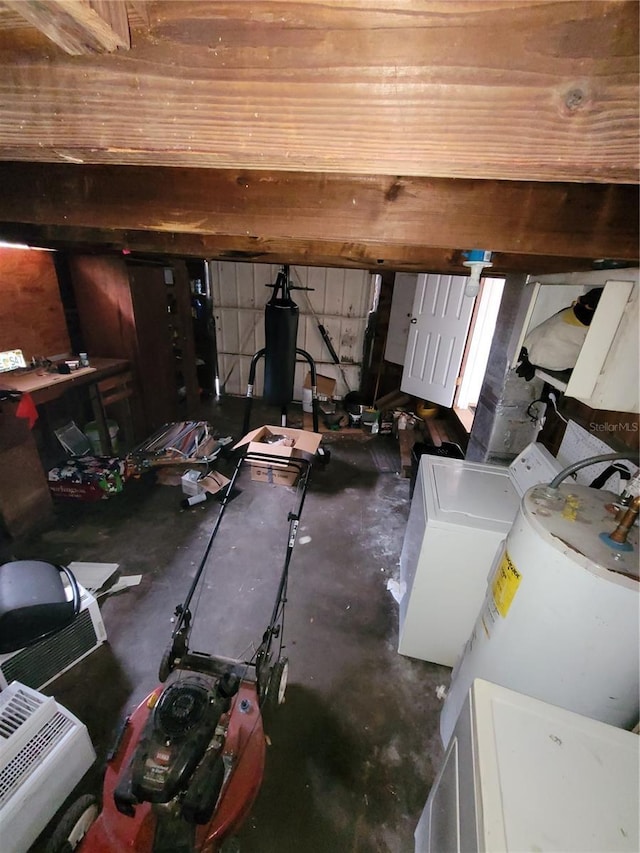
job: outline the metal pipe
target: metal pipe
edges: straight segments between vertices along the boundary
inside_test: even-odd
[[[212,363],[213,390],[215,400],[220,400],[221,391],[218,356],[217,338],[215,320],[211,279],[210,260],[204,260],[204,271],[205,287],[207,303],[207,326],[210,336],[210,340]]]
[[[619,544],[625,544],[628,534],[638,516],[640,509],[640,496],[636,496],[632,502],[629,508],[624,514],[617,528],[610,534],[609,538],[613,541]]]
[[[637,464],[640,462],[637,451],[623,451],[593,456],[587,458],[574,463],[558,473],[549,484],[547,488],[552,489],[557,489],[561,482],[567,477],[581,469],[600,462],[610,461],[620,459],[625,459],[633,461]]]

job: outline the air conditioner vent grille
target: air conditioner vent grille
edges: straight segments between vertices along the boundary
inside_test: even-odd
[[[96,645],[98,640],[89,609],[84,609],[68,627],[49,638],[42,640],[33,646],[24,649],[12,656],[1,665],[2,672],[7,682],[17,681],[35,689],[48,682],[59,673],[67,668]]]
[[[22,853],[30,849],[53,815],[58,810],[96,758],[86,727],[73,714],[50,697],[14,681],[0,691],[0,853]]]
[[[13,759],[0,769],[0,808],[14,793],[33,770],[43,763],[47,757],[74,727],[73,722],[58,711],[24,746]]]
[[[7,739],[11,737],[19,728],[23,724],[34,714],[36,710],[44,704],[44,698],[40,695],[27,692],[19,688],[14,694],[7,694],[9,698],[4,707],[0,708],[0,737]]]

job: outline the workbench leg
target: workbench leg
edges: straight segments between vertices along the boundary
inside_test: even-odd
[[[101,446],[103,449],[103,455],[108,456],[112,454],[111,442],[104,411],[96,383],[89,385],[89,395],[93,411],[94,419],[97,425]]]

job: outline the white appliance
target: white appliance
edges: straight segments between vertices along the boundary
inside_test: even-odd
[[[631,529],[628,539],[632,551],[614,550],[601,539],[600,533],[610,534],[616,527],[613,515],[605,508],[616,498],[613,494],[573,483],[561,485],[553,498],[544,486],[532,488],[525,495],[512,528],[497,558],[487,586],[484,603],[458,666],[453,670],[451,685],[442,710],[440,728],[443,744],[447,744],[472,681],[479,677],[618,727],[631,728],[638,722],[640,711],[639,641],[640,637],[640,585],[638,581],[638,528]]]
[[[80,612],[71,624],[54,635],[26,648],[0,656],[0,690],[4,689],[14,680],[34,689],[41,689],[90,653],[106,640],[106,631],[97,601],[93,595],[80,585],[81,599]]]
[[[456,663],[473,628],[485,594],[487,578],[499,546],[506,536],[515,518],[521,497],[529,487],[542,482],[550,482],[561,469],[560,463],[540,444],[530,444],[509,467],[425,455],[421,457],[400,561],[401,589],[405,591],[400,603],[399,653],[448,666]]]
[[[521,853],[528,850],[544,853],[629,853],[640,850],[640,836],[638,823],[640,740],[637,735],[554,706],[482,680],[475,680],[469,690],[440,770],[432,788],[415,833],[415,853],[443,853],[453,851],[499,853]]]
[[[93,763],[96,757],[86,728],[76,717],[54,700],[14,681],[0,695],[0,804],[1,848],[4,853],[25,853],[30,847]]]

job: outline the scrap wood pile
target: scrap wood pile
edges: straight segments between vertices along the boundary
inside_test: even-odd
[[[451,440],[452,436],[458,439],[459,433],[452,425],[452,421],[447,418],[445,409],[442,413],[436,404],[415,398],[396,390],[375,401],[375,407],[381,410],[381,432],[390,432],[398,439],[400,452],[402,470],[405,477],[410,477],[413,471],[415,454],[413,445],[418,445],[421,452],[425,446],[433,448],[436,455],[464,458],[464,454],[460,445]]]

